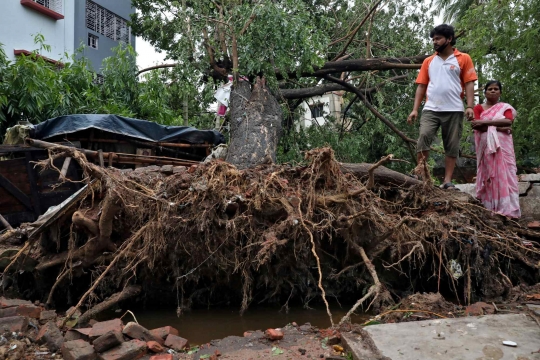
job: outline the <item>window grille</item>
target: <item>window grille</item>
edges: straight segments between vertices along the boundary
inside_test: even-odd
[[[62,0],[32,0],[36,3],[56,12],[56,13],[63,14],[62,9]]]
[[[86,1],[86,24],[87,28],[116,41],[121,41],[125,43],[130,43],[130,30],[126,20],[118,16],[112,12],[89,0]]]
[[[88,33],[88,46],[95,49],[99,49],[98,48],[99,37],[93,34]]]
[[[316,104],[314,105],[310,105],[311,114],[311,118],[316,118],[325,116],[324,115],[324,105],[322,104]]]

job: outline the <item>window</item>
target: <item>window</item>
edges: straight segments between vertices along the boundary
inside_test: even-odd
[[[21,5],[25,6],[52,18],[56,20],[64,19],[62,12],[63,0],[20,0]]]
[[[128,43],[130,42],[130,30],[126,20],[120,17],[108,10],[89,0],[86,1],[86,24],[87,28],[105,36],[113,40]]]
[[[99,37],[93,34],[88,33],[88,47],[96,49],[98,49],[98,45]]]
[[[100,74],[95,73],[95,77],[93,81],[93,83],[100,85],[103,85],[104,81],[104,76]]]
[[[325,116],[324,115],[324,104],[321,103],[319,104],[310,105],[311,114],[311,118],[316,118]]]

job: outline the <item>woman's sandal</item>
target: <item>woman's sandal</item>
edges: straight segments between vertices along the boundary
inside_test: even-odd
[[[440,188],[446,190],[452,190],[459,191],[459,189],[457,189],[453,183],[449,182],[441,185]]]

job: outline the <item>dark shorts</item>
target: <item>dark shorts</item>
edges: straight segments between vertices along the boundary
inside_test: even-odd
[[[463,128],[464,112],[437,112],[429,110],[424,110],[421,115],[420,120],[420,132],[417,144],[417,152],[429,150],[431,145],[437,134],[439,127],[442,127],[442,136],[445,155],[451,157],[458,157],[459,155],[460,141]]]

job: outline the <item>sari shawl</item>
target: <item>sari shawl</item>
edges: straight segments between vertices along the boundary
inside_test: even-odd
[[[498,132],[495,126],[488,126],[487,131],[483,132],[476,130],[474,131],[477,161],[476,195],[482,202],[486,208],[495,212],[514,218],[519,218],[521,214],[519,203],[519,194],[516,162],[515,158],[512,135],[506,132]],[[504,112],[510,108],[515,119],[516,111],[511,105],[501,102],[482,112],[479,120],[499,120],[504,119]]]

